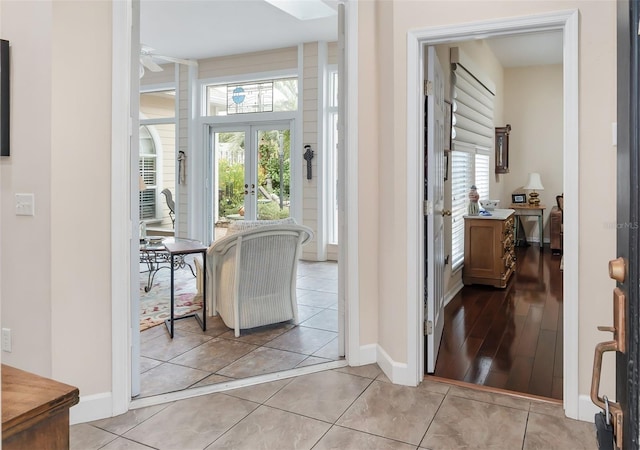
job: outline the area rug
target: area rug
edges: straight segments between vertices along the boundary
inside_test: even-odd
[[[150,292],[143,291],[147,284],[147,273],[142,271],[147,270],[146,265],[141,264],[140,283],[140,331],[162,324],[170,315],[170,270],[165,264],[156,274]],[[202,296],[197,294],[196,280],[187,266],[175,270],[174,277],[175,292],[174,297],[174,317],[180,317],[200,310],[202,306]]]

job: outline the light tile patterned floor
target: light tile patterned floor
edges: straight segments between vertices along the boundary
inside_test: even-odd
[[[169,403],[131,411],[121,416],[71,427],[71,450],[108,449],[168,449],[172,450],[255,449],[427,449],[434,450],[459,448],[470,449],[597,449],[593,424],[566,419],[559,405],[469,389],[427,379],[418,387],[391,385],[376,364],[356,368],[346,367]]]
[[[337,262],[300,262],[298,267],[297,292],[299,311],[299,327],[289,322],[243,331],[237,339],[233,331],[226,327],[218,316],[207,319],[207,331],[203,332],[194,318],[175,321],[175,337],[170,339],[165,327],[160,325],[141,332],[141,392],[139,398],[269,373],[341,359],[338,355]]]

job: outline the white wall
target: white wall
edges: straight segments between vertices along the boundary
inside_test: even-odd
[[[111,4],[107,2],[42,2],[2,2],[1,24],[3,37],[12,42],[12,157],[2,161],[2,192],[1,203],[2,223],[1,252],[2,326],[13,329],[13,353],[2,353],[2,362],[77,386],[82,396],[111,391],[110,198],[111,90]],[[35,193],[35,217],[16,217],[13,212],[13,195],[17,192]]]
[[[588,394],[590,385],[593,348],[603,335],[595,330],[604,317],[611,317],[610,303],[601,301],[610,297],[614,283],[607,277],[607,261],[615,257],[615,230],[609,229],[604,224],[615,222],[615,152],[611,144],[611,123],[615,121],[616,78],[615,3],[570,1],[558,2],[518,1],[478,2],[470,1],[445,1],[411,2],[396,0],[379,3],[359,2],[359,55],[358,68],[360,95],[359,115],[361,152],[359,174],[379,173],[381,191],[375,206],[371,209],[360,203],[359,218],[361,224],[378,223],[378,227],[362,227],[359,237],[359,262],[379,261],[374,267],[360,265],[360,286],[375,284],[378,301],[361,302],[361,317],[369,317],[371,308],[379,307],[380,324],[377,338],[372,327],[362,324],[360,342],[377,342],[397,365],[406,363],[408,356],[405,329],[413,324],[407,323],[406,305],[407,239],[402,212],[416,205],[407,205],[406,175],[407,150],[406,146],[407,114],[407,32],[414,29],[467,23],[496,18],[522,16],[554,10],[580,9],[579,58],[580,155],[579,159],[580,191],[579,241],[599,244],[580,245],[579,264],[579,387],[580,394]],[[360,198],[371,189],[369,179],[359,179]],[[378,140],[371,139],[372,131],[376,128]],[[380,246],[368,245],[375,240]],[[376,76],[380,83],[371,83]],[[592,204],[602,205],[593,209]]]
[[[544,187],[544,191],[539,191],[541,203],[546,206],[544,213],[544,230],[545,242],[549,242],[549,213],[556,202],[555,196],[563,193],[563,65],[547,65],[505,69],[505,122],[512,125],[509,142],[509,173],[502,175],[505,189],[501,198],[501,205],[508,205],[511,201],[511,193],[525,192],[522,188],[527,182],[529,172],[539,172]],[[529,240],[539,241],[538,221],[524,219],[523,224]]]
[[[52,374],[51,331],[52,288],[51,281],[51,157],[52,138],[51,134],[52,110],[52,22],[53,10],[51,2],[3,2],[0,18],[2,38],[11,41],[11,157],[0,159],[1,232],[0,241],[2,312],[2,327],[11,328],[13,336],[13,349],[12,353],[2,352],[2,362],[46,376]],[[14,193],[35,193],[35,217],[16,216],[14,212]]]

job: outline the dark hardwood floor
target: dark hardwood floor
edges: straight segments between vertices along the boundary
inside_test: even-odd
[[[536,244],[526,247],[516,248],[517,268],[508,286],[504,289],[476,285],[464,287],[445,308],[445,321],[443,335],[434,375],[445,378],[555,399],[562,399],[563,359],[562,322],[563,301],[562,294],[563,281],[559,255],[553,255],[548,247],[542,253]]]

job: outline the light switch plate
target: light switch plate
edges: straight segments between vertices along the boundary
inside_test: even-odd
[[[34,193],[16,193],[15,196],[15,207],[16,215],[30,216],[34,216]]]

